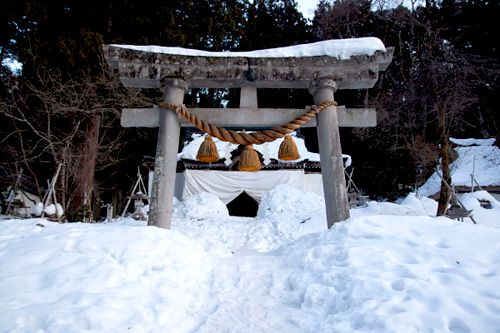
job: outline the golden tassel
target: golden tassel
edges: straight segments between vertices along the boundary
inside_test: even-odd
[[[243,171],[257,171],[261,169],[261,163],[258,154],[254,149],[252,145],[247,145],[244,150],[240,156],[240,157],[238,165],[238,170]]]
[[[300,155],[297,147],[291,136],[287,135],[284,139],[279,148],[278,158],[281,160],[287,160],[285,161],[295,160],[301,157],[300,156]]]
[[[216,145],[212,140],[212,136],[206,136],[204,141],[201,144],[196,157],[199,161],[208,163],[217,161],[220,159],[218,153]]]

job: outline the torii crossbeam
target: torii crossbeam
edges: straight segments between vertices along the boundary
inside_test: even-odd
[[[279,126],[305,113],[305,109],[258,109],[257,88],[283,88],[308,89],[317,105],[334,100],[334,92],[338,89],[350,89],[371,88],[378,80],[380,71],[385,70],[392,60],[393,48],[386,48],[378,38],[369,38],[334,40],[282,48],[247,52],[209,52],[170,47],[112,45],[103,45],[105,57],[112,69],[117,69],[123,85],[131,87],[158,88],[162,90],[164,102],[180,105],[189,88],[241,88],[240,109],[188,109],[191,113],[216,126],[247,127],[272,127]],[[349,218],[349,210],[338,126],[357,127],[376,126],[375,109],[347,109],[343,107],[328,106],[304,126],[317,126],[328,229],[335,223]],[[148,224],[170,229],[180,126],[192,126],[170,109],[163,107],[155,107],[148,109],[124,109],[122,115],[122,125],[128,127],[159,127],[153,186]]]

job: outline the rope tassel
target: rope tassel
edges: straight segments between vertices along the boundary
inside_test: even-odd
[[[220,159],[218,153],[216,145],[213,141],[211,136],[206,136],[205,139],[200,146],[196,157],[199,161],[208,163],[217,161]]]
[[[279,148],[278,157],[281,160],[291,161],[300,158],[300,153],[299,155],[298,149],[295,143],[290,135],[286,135],[284,139]]]
[[[257,171],[261,169],[261,163],[258,154],[254,149],[252,145],[247,145],[244,150],[240,156],[240,157],[238,165],[238,170],[241,171]]]

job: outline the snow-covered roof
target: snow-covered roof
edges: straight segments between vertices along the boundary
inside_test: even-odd
[[[269,58],[292,57],[302,57],[327,56],[345,60],[353,56],[366,55],[372,56],[376,51],[386,52],[386,48],[381,40],[375,37],[360,38],[333,40],[322,41],[308,44],[304,44],[277,48],[243,52],[218,52],[197,50],[178,47],[150,46],[123,45],[113,44],[111,46],[139,51],[190,56],[219,57]]]
[[[481,187],[494,186],[500,186],[500,149],[494,145],[495,139],[455,139],[451,138],[450,141],[458,145],[455,149],[459,157],[450,165],[452,181],[455,186],[462,186],[471,187],[471,174],[474,174],[474,178]],[[431,196],[439,192],[441,180],[438,174],[434,173],[424,185],[419,190],[420,195]]]
[[[205,135],[203,134],[196,133],[191,136],[193,140],[185,144],[184,148],[178,155],[178,160],[185,159],[196,160],[196,156],[199,148],[205,137]],[[311,161],[320,161],[318,153],[313,153],[308,151],[305,145],[305,141],[301,138],[297,138],[295,133],[292,133],[293,139],[297,146],[301,158],[293,162],[298,162],[307,159]],[[266,144],[260,145],[254,145],[254,149],[264,155],[264,150],[268,149],[269,158],[278,159],[278,153],[280,144],[285,140],[282,138]],[[238,145],[222,141],[214,137],[213,140],[216,145],[220,157],[223,158],[227,152],[229,153],[238,148]]]
[[[199,148],[204,139],[205,135],[196,133],[191,136],[193,140],[185,144],[184,148],[178,155],[178,160],[185,159],[196,160],[196,156]],[[306,147],[304,139],[296,137],[296,131],[290,134],[297,146],[300,156],[298,160],[292,162],[298,162],[306,160],[316,162],[320,162],[320,155],[317,153],[309,152]],[[279,147],[285,138],[281,138],[269,143],[261,145],[254,145],[254,149],[265,156],[265,150],[267,149],[269,156],[269,158],[278,160],[278,155]],[[222,141],[214,137],[213,140],[217,147],[219,156],[222,158],[226,155],[226,151],[230,154],[233,150],[237,149],[238,145]],[[351,163],[351,157],[348,155],[343,155],[343,157],[348,160],[344,163],[348,167]]]
[[[475,138],[460,139],[450,138],[450,141],[455,144],[459,146],[493,146],[496,140],[495,138],[485,139],[473,139]]]

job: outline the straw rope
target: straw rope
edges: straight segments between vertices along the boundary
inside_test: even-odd
[[[176,105],[171,103],[165,102],[160,103],[159,105],[173,110],[193,125],[205,133],[221,140],[235,144],[249,145],[254,144],[261,144],[274,141],[277,139],[281,138],[297,129],[326,107],[334,105],[334,106],[338,106],[337,102],[333,101],[329,101],[317,106],[312,106],[310,110],[303,115],[279,127],[272,128],[272,129],[249,133],[230,130],[210,124],[189,113],[187,109],[182,105]]]

